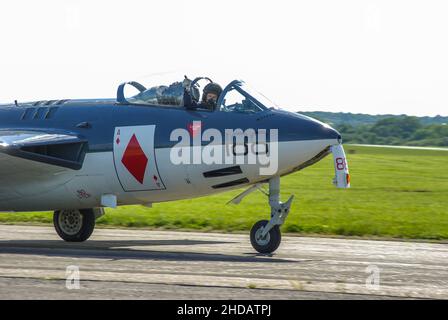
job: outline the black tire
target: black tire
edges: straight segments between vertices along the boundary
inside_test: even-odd
[[[95,226],[95,215],[93,209],[83,209],[81,210],[67,210],[55,211],[53,218],[54,227],[58,235],[64,240],[68,242],[81,242],[85,241],[90,237],[94,230]]]
[[[260,253],[267,254],[274,252],[279,246],[281,242],[281,233],[280,229],[278,225],[274,226],[266,235],[264,239],[257,239],[257,232],[261,232],[262,228],[263,228],[268,224],[268,220],[261,220],[254,224],[252,228],[250,233],[250,237],[251,243],[254,249]]]

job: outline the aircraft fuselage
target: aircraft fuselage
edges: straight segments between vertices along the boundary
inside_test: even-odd
[[[0,211],[33,211],[100,207],[103,194],[111,194],[117,197],[118,205],[135,204],[147,204],[202,196],[224,191],[267,180],[271,176],[260,174],[260,164],[192,163],[188,165],[172,163],[172,150],[180,142],[172,137],[174,129],[183,129],[190,133],[192,142],[198,134],[199,150],[204,148],[211,142],[202,140],[201,134],[212,128],[226,137],[226,130],[253,130],[257,134],[262,130],[278,129],[278,163],[275,175],[285,175],[312,163],[329,153],[329,147],[340,143],[340,136],[337,131],[317,121],[294,113],[271,109],[256,113],[244,113],[198,110],[160,106],[124,105],[111,101],[76,100],[30,103],[0,106],[0,130],[28,130],[75,135],[85,142],[79,151],[79,165],[58,163],[57,157],[72,158],[70,146],[50,151],[41,149],[21,150],[23,157],[18,158],[11,154],[2,154],[0,161],[5,165],[26,167],[27,162],[44,167],[40,176],[32,171],[33,179],[28,179],[25,169],[9,179],[10,183],[0,187]],[[240,152],[234,141],[227,145],[222,141],[222,153],[245,153],[244,145]],[[271,153],[269,135],[264,152]],[[191,148],[183,149],[193,153],[195,147],[192,143]],[[33,152],[45,156],[35,158]]]

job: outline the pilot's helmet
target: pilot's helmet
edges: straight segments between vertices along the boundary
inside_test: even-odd
[[[211,93],[215,93],[217,95],[218,99],[223,90],[219,84],[213,82],[208,84],[204,87],[203,94],[203,102],[207,102],[206,101],[207,94]]]

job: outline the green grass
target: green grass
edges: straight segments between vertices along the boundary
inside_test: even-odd
[[[448,239],[448,152],[443,151],[410,150],[398,149],[346,146],[352,179],[352,188],[347,190],[336,189],[331,182],[334,173],[330,157],[300,172],[282,178],[282,198],[284,202],[291,193],[296,195],[290,215],[282,228],[283,232],[352,236],[370,236],[429,239]],[[107,214],[98,220],[98,224],[103,226],[142,227],[173,229],[194,229],[206,231],[248,231],[255,222],[269,217],[269,209],[266,197],[258,192],[252,194],[239,205],[226,205],[226,202],[242,190],[238,190],[203,198],[156,204],[151,208],[136,206],[121,207],[114,210],[107,210]],[[51,223],[51,213],[0,213],[0,222],[6,223],[27,222]]]

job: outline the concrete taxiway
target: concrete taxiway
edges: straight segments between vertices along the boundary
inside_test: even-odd
[[[96,229],[91,239],[84,243],[66,243],[59,239],[52,227],[0,225],[0,299],[339,299],[448,298],[448,244],[302,237],[283,237],[282,245],[273,256],[257,255],[252,248],[247,235],[210,233],[159,231],[128,229]],[[79,289],[67,289],[66,277],[77,274],[66,270],[69,265],[79,268]]]

